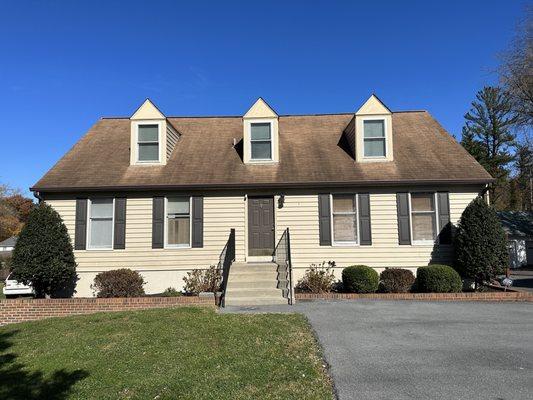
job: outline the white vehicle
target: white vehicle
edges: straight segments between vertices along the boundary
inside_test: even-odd
[[[34,288],[30,285],[24,285],[23,283],[11,278],[11,274],[5,279],[5,285],[3,288],[3,294],[7,297],[22,295],[35,295]]]

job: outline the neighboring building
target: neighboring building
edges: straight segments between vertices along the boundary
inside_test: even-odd
[[[507,236],[510,259],[510,268],[518,268],[533,264],[533,212],[517,211],[509,211],[505,212],[497,212]]]
[[[13,236],[9,238],[8,238],[3,241],[0,242],[0,253],[4,253],[4,254],[8,252],[11,253],[14,248],[17,240],[17,236]]]
[[[274,295],[271,275],[261,275],[261,271],[269,271],[275,248],[286,229],[290,228],[290,244],[295,283],[312,263],[334,260],[337,266],[335,273],[339,278],[343,267],[355,264],[365,264],[380,270],[386,267],[418,268],[432,261],[450,262],[452,253],[448,224],[457,222],[466,206],[485,190],[492,177],[425,111],[392,112],[373,94],[358,110],[350,113],[307,115],[279,115],[261,98],[242,116],[210,117],[166,117],[148,100],[129,118],[102,118],[31,190],[59,212],[68,228],[74,244],[79,276],[77,295],[91,295],[90,285],[97,272],[124,267],[135,269],[145,275],[147,293],[158,293],[169,287],[181,288],[186,271],[218,263],[231,229],[235,229],[235,283],[231,293],[242,295],[244,302],[255,296],[267,302]],[[253,262],[262,262],[266,264],[245,265]]]

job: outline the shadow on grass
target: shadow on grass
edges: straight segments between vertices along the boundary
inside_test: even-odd
[[[49,376],[45,377],[43,373],[39,371],[28,371],[23,364],[17,362],[17,354],[7,352],[12,345],[11,339],[19,331],[11,331],[13,332],[0,333],[0,399],[7,400],[35,400],[39,399],[54,400],[63,400],[67,399],[73,385],[87,377],[89,373],[83,370],[77,370],[70,372],[63,369],[55,371]]]

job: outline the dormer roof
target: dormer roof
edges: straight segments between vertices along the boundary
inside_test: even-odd
[[[273,109],[263,98],[259,97],[255,102],[245,114],[242,118],[277,118],[278,115]]]
[[[159,110],[151,100],[147,98],[143,103],[133,114],[130,118],[132,120],[142,120],[161,119],[165,119],[165,115]]]

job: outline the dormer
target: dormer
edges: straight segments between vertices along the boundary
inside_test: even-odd
[[[388,107],[376,96],[373,93],[368,100],[363,104],[355,114],[354,118],[347,129],[351,126],[355,131],[353,136],[355,149],[354,150],[355,158],[357,162],[374,162],[393,161],[393,140],[392,113]]]
[[[164,114],[147,98],[130,118],[131,133],[130,152],[130,165],[165,165],[180,135],[167,120]]]
[[[274,110],[260,97],[246,113],[243,117],[243,158],[245,163],[253,164],[256,163],[274,163],[279,161],[279,139],[278,116]]]

